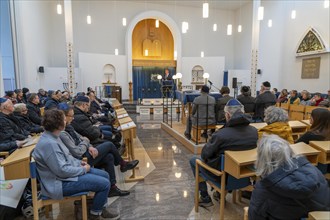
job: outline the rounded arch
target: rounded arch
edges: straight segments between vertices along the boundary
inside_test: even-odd
[[[128,26],[126,36],[126,45],[127,63],[128,81],[132,81],[132,35],[134,28],[139,21],[146,19],[157,19],[164,23],[170,30],[173,36],[174,42],[174,50],[177,51],[177,72],[181,72],[181,65],[182,43],[180,30],[176,24],[176,23],[171,17],[164,13],[157,11],[147,11],[141,13],[132,19],[132,20]]]
[[[116,82],[116,68],[111,64],[105,64],[103,68],[103,72],[104,76],[106,79],[106,81],[111,82]]]

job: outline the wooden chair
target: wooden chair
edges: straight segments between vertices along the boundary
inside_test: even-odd
[[[236,201],[236,192],[235,190],[243,188],[250,184],[249,178],[245,178],[237,179],[230,175],[225,173],[224,168],[224,155],[222,154],[219,158],[220,165],[218,170],[211,167],[206,164],[198,159],[196,160],[195,181],[195,211],[198,212],[199,200],[199,181],[204,180],[218,192],[220,193],[220,219],[223,220],[224,218],[224,209],[226,193],[227,191],[232,190],[233,196],[233,203],[237,202]],[[207,171],[218,177],[218,180],[220,179],[220,181],[214,181],[214,177],[210,176],[206,171]]]
[[[0,157],[7,158],[9,156],[9,152],[3,151],[5,152],[0,152]]]
[[[290,108],[290,103],[281,103],[280,107],[286,111],[289,112]]]
[[[215,124],[213,125],[193,125],[192,128],[192,140],[196,142],[196,144],[200,143],[201,139],[201,134],[202,130],[214,129],[214,130],[216,129],[216,125]]]
[[[315,108],[319,108],[316,106],[307,106],[305,107],[304,118],[305,120],[310,119],[311,113]]]
[[[293,105],[290,105],[289,119],[292,120],[302,120],[304,119],[305,107],[304,105],[297,105],[291,104]]]
[[[82,218],[83,220],[87,220],[87,196],[88,192],[82,192],[71,196],[65,197],[61,200],[54,200],[44,196],[41,196],[41,198],[38,198],[37,191],[37,178],[38,174],[37,173],[36,162],[32,159],[30,163],[30,174],[32,190],[33,211],[34,215],[34,220],[38,220],[39,218],[39,214],[38,212],[39,208],[46,207],[46,218],[48,215],[49,209],[48,209],[50,205],[57,203],[69,201],[81,200],[82,204]]]
[[[244,215],[243,220],[248,220],[248,211],[249,207],[244,207],[243,209],[244,211]]]
[[[45,107],[41,107],[40,110],[41,117],[42,116],[44,116],[45,111]]]

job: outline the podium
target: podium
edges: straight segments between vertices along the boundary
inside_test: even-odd
[[[109,98],[116,98],[121,104],[122,102],[122,90],[121,86],[120,86],[115,83],[103,83],[103,89],[104,97]]]
[[[163,98],[172,98],[173,96],[174,90],[173,92],[174,87],[174,83],[173,80],[163,80],[161,86],[161,90]]]

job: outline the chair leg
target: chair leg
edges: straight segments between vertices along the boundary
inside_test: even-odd
[[[236,203],[236,192],[238,191],[234,190],[232,192],[232,201],[235,205]]]
[[[36,179],[34,178],[31,179],[32,193],[32,198],[33,206],[34,220],[39,220],[38,205],[37,190],[37,186]]]
[[[52,209],[52,205],[49,205],[45,206],[45,214],[46,218],[49,218],[49,213]]]
[[[224,211],[225,199],[226,195],[225,186],[226,175],[224,172],[221,177],[221,184],[220,201],[220,220],[224,220]]]
[[[244,210],[244,220],[248,220],[248,211],[249,207],[245,207],[243,208]]]
[[[196,161],[195,177],[195,212],[198,212],[198,207],[199,203],[198,205],[199,199],[199,167]]]
[[[82,218],[83,220],[87,220],[87,197],[88,196],[84,195],[82,197]]]

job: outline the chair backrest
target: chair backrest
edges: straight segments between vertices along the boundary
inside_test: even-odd
[[[290,103],[288,102],[286,103],[281,103],[280,107],[288,112],[290,109]]]
[[[306,106],[305,109],[304,114],[304,118],[305,120],[310,119],[311,113],[315,108],[319,108],[316,106]]]
[[[291,104],[290,106],[289,119],[292,120],[302,120],[304,119],[305,107],[304,105],[297,105]]]

